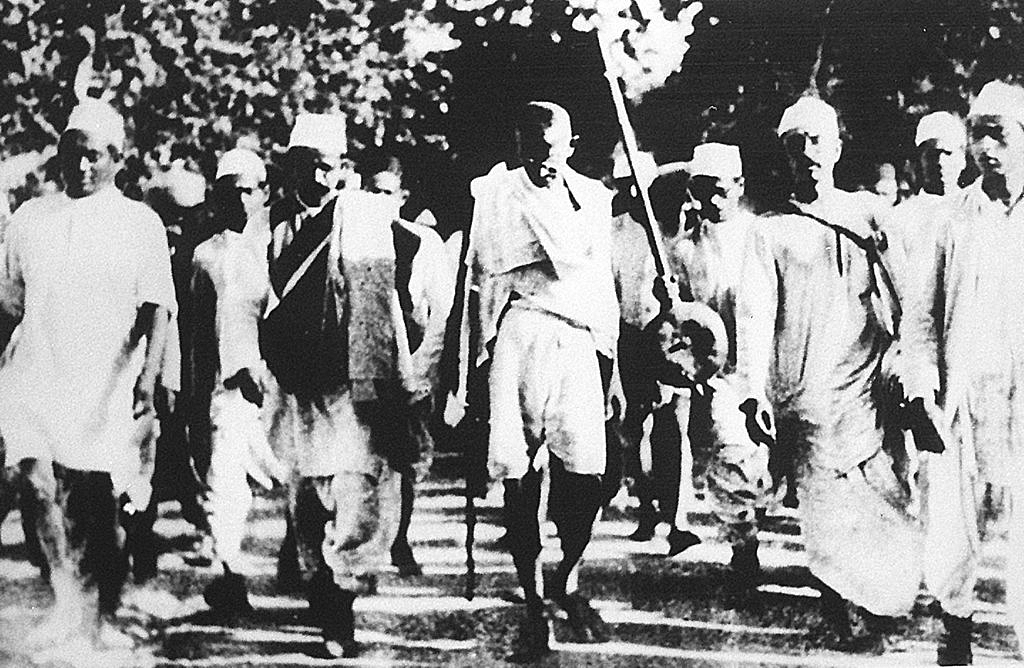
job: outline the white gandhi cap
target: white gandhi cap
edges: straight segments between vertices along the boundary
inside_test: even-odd
[[[224,153],[219,160],[215,179],[219,179],[225,176],[240,175],[253,175],[259,183],[266,180],[267,176],[266,168],[263,162],[253,151],[242,148],[235,148]]]
[[[933,140],[944,146],[963,146],[966,138],[966,131],[963,123],[958,117],[948,112],[940,111],[928,114],[921,118],[917,126],[915,141],[915,145],[919,146],[928,141]]]
[[[126,135],[123,118],[109,103],[93,98],[84,98],[71,112],[68,121],[66,130],[79,130],[90,133],[106,143],[115,147],[119,150],[123,150],[126,140]]]
[[[776,133],[780,136],[792,130],[801,129],[828,129],[838,134],[838,116],[835,110],[831,105],[816,97],[805,96],[800,98],[792,105],[785,110],[780,120]]]
[[[1015,121],[1024,127],[1024,88],[998,81],[993,81],[985,85],[971,105],[969,117],[989,116],[1001,117]]]
[[[343,114],[313,114],[305,113],[297,116],[295,125],[291,133],[288,147],[305,147],[317,149],[328,155],[343,155],[347,152],[346,119]]]
[[[693,151],[693,158],[689,164],[689,171],[691,176],[711,176],[723,179],[733,179],[742,177],[742,162],[739,148],[735,146],[712,142],[696,146]]]

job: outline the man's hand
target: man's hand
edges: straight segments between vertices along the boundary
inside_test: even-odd
[[[262,407],[264,399],[264,389],[262,384],[249,368],[243,368],[237,372],[234,376],[225,380],[223,385],[227,389],[238,389],[246,401],[258,407]]]
[[[411,406],[416,405],[428,399],[432,393],[432,388],[430,383],[426,381],[414,383],[407,390],[407,404]]]
[[[774,445],[775,437],[774,426],[772,420],[771,411],[766,400],[749,397],[739,405],[739,409],[746,417],[745,425],[750,439],[756,444],[770,447]]]
[[[662,313],[671,312],[675,303],[680,300],[680,290],[678,280],[675,276],[657,276],[654,280],[653,293],[661,308]]]
[[[904,411],[906,429],[910,429],[917,450],[935,453],[942,453],[945,449],[945,444],[939,429],[943,423],[941,411],[934,401],[927,401],[917,396],[908,402]]]
[[[137,419],[146,414],[155,412],[154,400],[156,380],[155,375],[144,373],[137,379],[134,387],[133,398],[133,417]]]
[[[457,427],[465,416],[467,408],[466,403],[449,391],[446,398],[443,418],[446,425],[453,428]]]
[[[626,400],[625,393],[617,374],[614,375],[610,384],[606,398],[605,407],[605,421],[611,420],[620,421],[624,418],[626,409]]]

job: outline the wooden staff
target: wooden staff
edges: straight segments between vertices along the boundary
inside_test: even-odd
[[[605,76],[608,81],[623,141],[624,149],[628,165],[636,183],[640,198],[643,204],[643,220],[639,221],[644,228],[650,249],[653,255],[658,279],[664,284],[669,274],[668,267],[660,233],[654,226],[655,217],[649,195],[639,180],[636,167],[636,157],[639,152],[635,132],[630,121],[623,91],[623,81],[610,70],[610,36],[599,27],[596,32],[604,66]],[[664,308],[669,307],[663,300],[663,295],[657,293],[662,291],[655,291]]]

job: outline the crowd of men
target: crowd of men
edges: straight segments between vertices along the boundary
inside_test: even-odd
[[[893,617],[908,614],[923,586],[942,604],[938,665],[968,665],[981,540],[1008,526],[1007,605],[1019,638],[1024,631],[1024,517],[1013,511],[1024,495],[1024,339],[1024,212],[1024,87],[995,80],[980,90],[965,120],[941,110],[921,118],[915,139],[917,192],[894,207],[873,193],[840,191],[832,178],[843,147],[837,111],[816,96],[797,99],[775,125],[789,170],[785,195],[757,216],[743,205],[744,169],[738,146],[699,144],[688,163],[659,166],[642,154],[619,155],[609,180],[593,180],[569,167],[575,139],[568,112],[549,102],[530,102],[516,117],[517,160],[499,164],[471,184],[475,211],[467,234],[443,243],[425,214],[413,222],[401,218],[409,187],[400,163],[390,156],[353,163],[340,114],[300,114],[285,153],[286,194],[270,203],[266,161],[245,147],[221,154],[213,183],[180,169],[155,183],[149,206],[124,196],[115,184],[127,142],[124,120],[108,103],[85,98],[71,114],[59,144],[60,189],[19,206],[0,238],[0,427],[6,490],[18,491],[29,553],[55,591],[54,609],[26,642],[40,644],[81,640],[103,648],[132,645],[115,618],[128,574],[143,583],[158,572],[152,530],[158,502],[174,497],[202,539],[193,559],[223,571],[203,591],[212,609],[248,611],[242,547],[254,483],[287,488],[287,527],[279,557],[279,586],[304,593],[330,656],[355,657],[353,601],[375,591],[376,574],[391,563],[404,576],[421,572],[408,541],[417,481],[428,471],[440,423],[476,427],[469,445],[504,494],[506,537],[526,604],[512,660],[533,661],[549,652],[549,602],[564,611],[577,641],[602,642],[608,629],[578,586],[578,568],[599,512],[627,479],[638,502],[636,541],[649,541],[664,520],[671,557],[702,541],[687,523],[700,487],[732,552],[727,585],[738,593],[760,584],[758,529],[771,503],[797,507],[811,574],[821,592],[822,614],[848,651],[883,652]],[[687,175],[675,214],[652,225],[643,193],[679,169]],[[556,525],[562,557],[545,579],[540,561],[543,511]],[[458,369],[442,383],[443,353]],[[963,184],[969,155],[979,176]],[[187,222],[202,210],[205,229]]]

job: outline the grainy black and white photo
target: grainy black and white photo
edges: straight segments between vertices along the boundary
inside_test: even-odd
[[[0,665],[21,668],[328,666],[756,667],[1017,666],[1024,656],[1024,0],[0,0]]]

